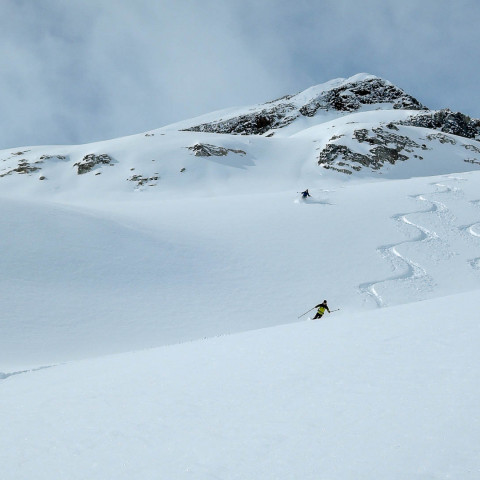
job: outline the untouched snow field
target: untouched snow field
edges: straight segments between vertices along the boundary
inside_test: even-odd
[[[335,480],[477,480],[480,476],[480,317],[480,199],[479,142],[452,135],[433,136],[420,158],[385,166],[379,171],[364,168],[350,176],[318,167],[318,150],[339,133],[347,146],[368,150],[352,138],[352,128],[374,129],[376,125],[406,118],[412,111],[379,109],[374,105],[351,115],[325,110],[312,117],[300,117],[273,137],[178,131],[199,123],[219,120],[218,112],[140,135],[88,145],[32,147],[0,152],[0,480],[296,479]],[[79,176],[76,164],[89,153],[110,155],[112,161]],[[325,298],[336,311],[315,322],[299,316]],[[225,156],[197,157],[190,148],[199,143],[231,149]],[[291,97],[299,106],[328,87],[343,84],[342,78]],[[402,126],[395,130],[421,144],[431,130]],[[227,119],[256,109],[227,109],[220,114]],[[308,187],[313,197],[303,201],[297,193]]]

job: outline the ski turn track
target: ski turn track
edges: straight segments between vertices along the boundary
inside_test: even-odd
[[[480,238],[480,222],[475,222],[468,225],[463,226],[459,227],[460,230],[467,233],[476,239]],[[476,257],[468,260],[469,265],[476,271],[480,271],[480,257]],[[436,183],[434,185],[446,188],[450,192],[458,194],[462,194],[463,192],[460,188],[454,187],[453,188],[443,184]],[[463,181],[467,181],[467,179],[460,177],[448,176],[447,179],[458,182]],[[480,207],[480,198],[475,200],[470,200],[469,203],[475,207]]]
[[[444,216],[449,211],[444,203],[426,198],[425,193],[411,196],[416,200],[430,204],[429,209],[404,213],[400,213],[390,217],[403,225],[415,228],[418,232],[416,237],[393,244],[386,245],[378,247],[377,250],[381,256],[389,260],[394,271],[401,271],[398,274],[379,280],[364,283],[359,286],[359,290],[375,301],[378,307],[384,307],[389,305],[379,291],[379,287],[398,282],[406,284],[418,291],[429,291],[434,287],[435,283],[433,279],[422,265],[414,261],[400,251],[401,247],[408,244],[418,245],[435,242],[440,240],[436,232],[431,230],[411,220],[409,216],[420,214],[435,214],[439,216]],[[431,193],[450,193],[459,190],[440,183],[435,183],[431,185],[437,186],[437,192]],[[442,191],[438,191],[438,187],[446,189]]]
[[[480,222],[477,222],[463,227],[465,231],[474,237],[480,239]],[[471,267],[476,271],[480,271],[480,257],[476,257],[468,261]],[[469,202],[473,205],[480,208],[480,199]]]

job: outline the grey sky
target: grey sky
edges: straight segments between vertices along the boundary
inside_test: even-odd
[[[264,0],[39,0],[0,0],[0,148],[44,144],[83,143],[138,133],[218,109],[263,102],[335,78],[366,72],[386,78],[432,108],[448,107],[480,118],[480,100],[477,94],[480,6],[477,0]]]

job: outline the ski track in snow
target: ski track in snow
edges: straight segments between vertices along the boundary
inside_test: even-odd
[[[463,227],[465,230],[473,236],[479,238],[480,238],[480,222],[476,222],[476,223]]]
[[[392,264],[394,271],[403,268],[403,272],[384,279],[364,283],[359,286],[360,291],[374,299],[378,307],[388,306],[377,287],[393,282],[413,282],[417,290],[423,290],[432,288],[434,284],[433,278],[427,272],[425,268],[401,253],[399,249],[402,245],[429,242],[439,240],[438,234],[412,221],[408,217],[415,214],[429,214],[434,213],[440,217],[447,215],[448,209],[444,203],[427,198],[426,193],[412,196],[418,200],[431,204],[430,209],[393,215],[392,219],[417,229],[419,233],[415,238],[392,244],[378,247],[377,251]],[[463,195],[463,190],[457,187],[453,187],[442,183],[435,182],[430,185],[436,186],[437,190],[431,194],[444,194]],[[480,222],[475,222],[458,228],[475,238],[480,238]],[[467,260],[469,264],[475,270],[480,271],[480,257]],[[446,180],[457,182],[468,181],[464,177],[446,176]],[[475,206],[480,208],[480,199],[468,201]]]
[[[460,230],[466,232],[472,236],[476,238],[480,238],[480,222],[476,222],[459,227]],[[480,257],[476,257],[468,260],[469,265],[475,270],[480,270]],[[457,188],[451,188],[445,185],[441,184],[436,184],[436,185],[448,188],[455,193],[462,192],[462,190]],[[467,179],[460,177],[448,176],[447,179],[457,181],[467,181]],[[475,200],[470,200],[469,203],[476,207],[480,207],[480,198]]]
[[[476,238],[480,238],[480,222],[475,222],[475,223],[462,227],[462,229],[471,235]],[[469,265],[476,271],[480,271],[480,256],[472,259],[468,260]],[[471,204],[477,207],[480,207],[480,199],[470,201]]]
[[[391,216],[394,220],[417,229],[419,233],[415,238],[406,240],[393,244],[386,245],[378,247],[377,250],[383,257],[388,259],[392,265],[394,270],[403,269],[401,273],[379,280],[364,283],[359,286],[359,290],[375,300],[378,307],[384,307],[388,305],[384,298],[378,291],[378,287],[393,282],[409,282],[415,284],[416,290],[430,290],[434,285],[434,280],[428,273],[424,267],[405,256],[398,250],[402,245],[428,243],[439,239],[437,233],[428,229],[421,225],[410,220],[408,217],[415,214],[429,214],[433,213],[439,216],[445,215],[448,209],[444,203],[426,198],[424,193],[411,196],[414,199],[431,204],[430,208],[423,210],[406,213],[401,213]],[[431,193],[444,193],[461,192],[461,190],[447,185],[436,182],[432,184],[437,188],[437,192]],[[463,180],[458,178],[451,178],[451,180]],[[438,191],[438,187],[445,189],[442,191]]]

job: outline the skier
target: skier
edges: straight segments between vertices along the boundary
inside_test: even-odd
[[[302,198],[312,197],[311,196],[309,193],[308,189],[304,190],[306,191],[301,192]]]
[[[329,313],[331,313],[327,304],[327,300],[325,300],[320,304],[316,305],[315,308],[318,308],[317,312],[313,318],[313,320],[323,318],[321,317],[325,314],[324,313],[326,309]]]

